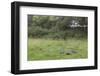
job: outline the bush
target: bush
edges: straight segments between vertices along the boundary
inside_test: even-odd
[[[86,24],[86,20],[85,23],[84,20],[88,19],[85,17],[75,17],[65,16],[67,17],[59,16],[31,16],[33,17],[29,16],[28,27],[28,35],[29,37],[38,38],[45,38],[60,39],[75,38],[80,38],[87,37],[87,27],[84,28],[84,27],[71,27],[70,26],[73,20],[77,22],[78,22],[80,21],[80,23],[82,23],[82,26],[84,25],[83,24]],[[82,19],[84,21],[82,22],[80,20]]]

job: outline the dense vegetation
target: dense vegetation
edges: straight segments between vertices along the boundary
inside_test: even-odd
[[[45,38],[60,39],[66,39],[70,37],[75,38],[80,38],[87,37],[87,23],[88,25],[87,21],[87,17],[81,17],[65,16],[40,16],[28,15],[28,27],[29,25],[28,30],[28,35],[29,37],[38,38]]]
[[[87,44],[88,46],[87,41],[88,43],[87,38],[87,32],[88,18],[86,17],[82,17],[66,16],[50,16],[28,15],[28,60],[45,60],[62,59],[73,59],[86,58],[88,57]]]

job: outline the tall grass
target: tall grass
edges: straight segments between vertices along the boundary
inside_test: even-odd
[[[85,58],[89,57],[88,56],[87,45],[87,40],[85,39],[72,39],[62,40],[58,39],[60,40],[45,39],[37,39],[29,38],[28,43],[28,59],[29,61],[36,60],[47,60],[62,59],[77,59],[82,58],[80,59]],[[76,54],[66,55],[67,54],[63,54],[59,53],[63,50],[62,49],[66,50],[66,51],[70,49],[72,50],[76,50],[77,52]]]

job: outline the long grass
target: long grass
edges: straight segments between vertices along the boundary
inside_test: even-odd
[[[87,40],[85,39],[74,39],[60,40],[45,39],[35,39],[29,38],[28,41],[28,61],[39,60],[48,60],[63,59],[80,59],[87,58],[88,56],[88,54],[87,47],[88,49],[87,44]],[[62,49],[66,50],[66,51],[70,49],[72,50],[76,50],[77,52],[77,53],[69,55],[59,53],[63,50]]]

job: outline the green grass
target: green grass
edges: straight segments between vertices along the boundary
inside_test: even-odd
[[[87,46],[87,40],[85,39],[74,39],[60,40],[45,39],[35,39],[29,38],[28,43],[28,61],[37,60],[47,60],[62,59],[81,59],[79,58],[83,59],[81,58],[86,58],[88,57]],[[71,49],[73,50],[77,50],[78,52],[79,53],[69,55],[63,54],[60,53],[60,52],[62,49],[67,50]]]

